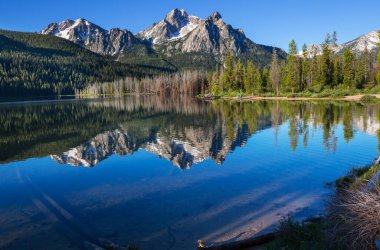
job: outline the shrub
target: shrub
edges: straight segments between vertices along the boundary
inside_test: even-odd
[[[361,97],[360,101],[362,102],[366,102],[366,103],[370,102],[374,102],[378,100],[377,99],[375,96],[367,95],[365,95]]]
[[[328,238],[334,248],[355,249],[376,249],[374,241],[380,239],[380,188],[379,183],[375,183],[369,189],[368,182],[380,168],[380,164],[374,164],[376,165],[353,169],[347,177],[340,180],[337,184],[337,190],[335,195],[331,200],[327,208],[328,213],[326,221],[328,224]]]
[[[276,232],[276,239],[271,243],[267,247],[267,249],[317,249],[326,249],[327,246],[324,235],[324,226],[322,218],[318,218],[310,219],[304,222],[297,222],[290,218],[284,218],[280,223],[279,227]]]

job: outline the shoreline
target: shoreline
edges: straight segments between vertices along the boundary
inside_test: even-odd
[[[207,101],[212,100],[220,99],[229,100],[248,101],[263,100],[273,100],[294,101],[360,101],[362,97],[367,96],[371,96],[380,99],[380,94],[359,94],[357,95],[353,95],[341,97],[292,97],[280,96],[272,97],[274,96],[269,97],[263,96],[244,96],[240,97],[236,96],[226,96],[204,97],[200,97],[200,99],[207,100]]]

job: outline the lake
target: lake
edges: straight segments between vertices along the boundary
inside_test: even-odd
[[[378,137],[380,105],[345,102],[312,102],[256,101],[252,102],[220,101],[205,102],[189,98],[167,99],[149,96],[108,99],[45,101],[0,104],[0,190],[1,194],[0,213],[0,249],[90,249],[105,242],[112,242],[121,246],[136,246],[140,249],[195,249],[198,238],[207,242],[220,242],[243,239],[273,230],[281,219],[288,216],[301,219],[322,214],[325,203],[331,193],[327,184],[346,174],[352,167],[370,164],[378,155]]]

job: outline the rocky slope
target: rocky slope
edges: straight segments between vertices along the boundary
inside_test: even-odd
[[[369,52],[370,51],[376,50],[379,42],[380,42],[378,31],[373,31],[369,33],[368,33],[357,38],[351,41],[345,43],[339,46],[338,52],[343,51],[347,49],[350,49],[355,52],[360,53],[364,52],[365,48],[367,48]]]
[[[345,50],[349,49],[353,51],[354,53],[358,53],[360,54],[364,52],[366,48],[370,52],[377,52],[378,50],[378,44],[380,41],[378,33],[378,31],[372,31],[357,38],[351,41],[338,45],[329,45],[330,50],[334,52],[336,54],[343,54]],[[321,55],[323,51],[323,44],[319,44],[315,45],[313,44],[309,46],[308,50],[308,54],[311,56],[313,52],[313,47],[317,55]],[[300,50],[299,55],[301,55],[304,53]]]
[[[115,55],[131,49],[135,46],[140,45],[144,45],[142,41],[134,36],[129,30],[114,28],[108,31],[84,19],[81,18],[74,21],[72,20],[66,20],[60,23],[51,23],[46,28],[41,31],[41,34],[52,35],[66,39],[78,44],[96,53],[103,55]]]
[[[174,9],[166,15],[164,19],[154,24],[145,30],[138,33],[137,36],[142,39],[147,40],[154,44],[160,44],[172,40],[178,39],[184,37],[198,26],[201,20],[200,18],[192,15],[188,15],[186,11],[182,9],[183,10]]]
[[[67,39],[101,55],[107,55],[114,56],[118,59],[122,58],[127,59],[131,51],[143,48],[144,53],[140,53],[140,56],[145,55],[155,54],[160,57],[163,57],[179,67],[183,64],[197,63],[203,67],[206,63],[214,66],[217,63],[222,63],[225,55],[229,53],[240,57],[253,59],[257,64],[268,64],[271,59],[273,47],[260,45],[253,42],[245,36],[244,32],[240,29],[235,29],[230,25],[224,22],[220,14],[216,11],[206,19],[202,19],[192,15],[188,15],[185,10],[174,9],[166,15],[164,19],[156,23],[135,35],[125,29],[119,29],[115,28],[108,31],[82,18],[75,20],[66,20],[60,23],[52,23],[42,30],[40,34],[52,35]],[[277,49],[280,57],[285,55],[284,51]]]

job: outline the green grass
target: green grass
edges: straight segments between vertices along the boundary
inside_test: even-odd
[[[342,188],[351,189],[355,189],[361,187],[363,183],[364,183],[370,180],[374,174],[380,171],[380,164],[372,164],[374,165],[369,165],[367,166],[354,168],[345,176],[336,180],[335,185],[338,189],[344,189]]]
[[[290,249],[327,249],[327,243],[325,239],[324,226],[323,218],[311,219],[305,222],[297,222],[290,218],[286,218],[281,221],[279,227],[276,232],[276,239],[267,246],[267,250]]]

